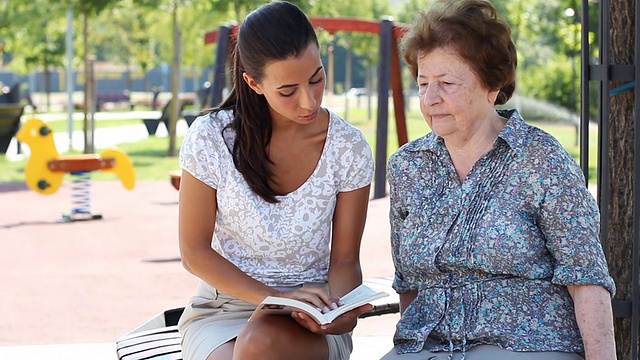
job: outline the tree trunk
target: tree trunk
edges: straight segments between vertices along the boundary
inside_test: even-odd
[[[372,95],[374,87],[372,79],[373,67],[372,62],[369,57],[366,62],[366,69],[365,82],[366,94],[367,120],[371,121],[372,117],[372,98],[371,93]]]
[[[174,99],[170,113],[169,122],[169,145],[168,156],[176,156],[177,152],[176,143],[176,134],[177,122],[180,114],[181,102],[179,98],[180,84],[181,42],[181,31],[178,25],[178,4],[177,0],[174,4],[173,13],[173,42],[174,48],[172,61],[171,84],[172,99]]]
[[[49,65],[45,62],[44,71],[44,76],[46,100],[46,105],[47,111],[52,111],[51,106],[51,73]]]
[[[602,136],[609,136],[610,144],[608,151],[608,158],[611,166],[609,172],[601,174],[610,178],[610,189],[601,189],[609,194],[607,206],[609,210],[609,227],[605,229],[608,241],[609,268],[617,286],[616,300],[630,301],[632,293],[632,266],[633,214],[640,209],[633,209],[633,188],[634,128],[635,122],[634,91],[626,91],[611,97],[610,134],[602,134]],[[634,64],[634,18],[630,15],[635,13],[634,0],[611,0],[611,64]],[[614,324],[618,359],[631,359],[631,318],[614,318]],[[611,82],[611,88],[622,85],[622,82]]]
[[[345,79],[344,96],[345,102],[344,119],[348,121],[349,101],[350,101],[349,97],[349,93],[351,88],[352,72],[352,60],[351,43],[351,39],[349,35],[347,35],[346,55],[345,68]],[[356,99],[358,99],[359,94],[354,94]]]
[[[328,55],[327,53],[328,61],[328,71],[327,75],[328,79],[327,78],[328,88],[328,94],[332,96],[335,94],[334,81],[334,54],[333,35],[331,35],[331,42],[328,47]]]
[[[132,75],[133,68],[131,60],[127,60],[126,68],[127,66],[126,75],[126,88],[127,94],[129,97],[129,110],[133,110],[133,103],[134,105],[133,96]]]
[[[85,112],[86,110],[87,117],[85,135],[86,142],[85,143],[85,153],[94,153],[96,149],[95,148],[95,115],[97,104],[95,75],[94,71],[95,61],[95,56],[87,56],[87,69],[86,74],[87,74],[85,94],[87,100],[86,101],[87,106]]]
[[[88,116],[89,106],[90,104],[88,91],[89,83],[88,81],[89,77],[89,61],[88,52],[89,48],[88,41],[88,12],[86,8],[86,1],[82,0],[83,27],[83,50],[84,72],[85,83],[84,84],[83,121],[83,131],[84,149],[84,153],[88,153],[90,145],[88,147],[89,139],[88,133],[89,131]]]

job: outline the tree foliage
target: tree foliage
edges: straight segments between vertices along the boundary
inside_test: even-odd
[[[155,41],[151,36],[149,20],[146,15],[146,8],[139,6],[133,6],[134,0],[122,0],[109,11],[99,15],[90,24],[91,31],[94,35],[93,51],[98,59],[124,65],[137,64],[143,71],[153,67],[157,62],[154,50]]]
[[[57,4],[46,7],[43,0],[35,0],[31,2],[12,3],[12,6],[7,6],[6,2],[0,7],[4,10],[0,16],[4,18],[0,26],[0,38],[4,44],[2,50],[7,54],[6,59],[10,68],[18,73],[24,74],[39,67],[45,68],[60,65],[65,51],[64,44],[66,25],[64,13],[64,8]],[[39,29],[33,32],[32,29]]]
[[[89,24],[89,52],[102,60],[128,65],[144,70],[171,62],[173,49],[171,17],[168,12],[169,0],[69,0],[53,3],[46,0],[33,0],[26,2],[3,0],[0,4],[0,38],[4,44],[4,51],[11,54],[12,68],[22,73],[32,71],[34,67],[60,64],[64,54],[63,41],[65,28],[64,13],[70,6],[78,17],[84,9],[91,18]],[[579,35],[580,31],[579,4],[577,0],[550,0],[542,2],[535,0],[493,0],[499,12],[511,25],[519,53],[518,93],[538,97],[576,110],[577,102],[573,95],[576,81],[571,70],[579,67]],[[180,2],[180,21],[183,40],[182,65],[188,68],[203,68],[213,64],[214,46],[204,47],[204,33],[216,29],[220,24],[240,20],[250,11],[268,1],[262,0],[191,0]],[[396,22],[411,23],[416,12],[426,7],[430,0],[408,0],[391,2],[376,0],[347,1],[337,0],[292,0],[311,16],[354,17],[379,21],[383,15],[391,15]],[[338,33],[333,37],[320,33],[323,49],[330,44],[340,47],[348,47],[367,66],[375,65],[377,58],[377,37],[373,35]],[[81,43],[77,41],[74,54],[83,55]],[[82,24],[76,23],[76,39],[80,38],[77,33]],[[574,16],[567,15],[566,9],[573,9]],[[34,31],[30,29],[46,29],[46,31]]]
[[[0,41],[2,45],[4,65],[22,74],[38,69],[60,66],[64,61],[65,12],[71,8],[75,16],[74,25],[74,66],[83,67],[85,53],[96,56],[97,60],[121,64],[141,72],[173,62],[175,49],[174,32],[180,31],[180,63],[188,77],[193,70],[210,68],[214,62],[215,45],[204,45],[204,34],[232,21],[240,22],[252,9],[268,2],[267,0],[66,0],[55,2],[44,0],[17,1],[13,0],[0,0]],[[511,24],[519,58],[517,94],[533,97],[574,110],[578,108],[579,100],[580,36],[581,26],[579,0],[492,0],[501,16]],[[291,0],[311,16],[326,17],[353,17],[377,21],[389,14],[395,22],[411,23],[417,11],[425,8],[432,0],[400,0],[396,1],[376,0],[345,1],[340,0]],[[365,69],[374,69],[378,55],[378,35],[340,32],[332,34],[320,31],[319,36],[325,57],[330,44],[341,54],[347,52],[353,54],[353,76],[362,79]],[[88,15],[87,49],[84,45],[82,14]],[[171,12],[172,4],[179,4],[177,26],[175,30]],[[597,41],[597,24],[590,24],[593,43]],[[336,63],[335,67],[345,67]]]
[[[262,0],[206,0],[211,4],[213,12],[220,14],[226,14],[231,15],[230,20],[234,20],[239,23],[249,12],[257,7],[266,3],[266,1]],[[296,0],[291,2],[296,3]]]

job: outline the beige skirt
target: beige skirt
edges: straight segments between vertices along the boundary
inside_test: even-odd
[[[190,303],[186,306],[177,326],[182,336],[182,355],[185,360],[204,360],[219,346],[235,338],[244,327],[256,306],[217,291],[216,289],[201,281],[195,295],[191,298]],[[353,349],[351,333],[339,335],[326,335],[329,352],[329,360],[348,360]]]

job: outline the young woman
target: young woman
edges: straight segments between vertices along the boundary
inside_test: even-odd
[[[202,281],[180,320],[179,328],[183,336],[183,355],[186,360],[242,359],[348,359],[352,348],[351,333],[361,313],[370,309],[369,304],[350,311],[329,325],[320,326],[302,312],[289,316],[273,316],[247,321],[258,303],[270,294],[299,299],[326,310],[340,305],[340,297],[362,283],[359,254],[373,172],[373,160],[371,150],[361,132],[321,105],[325,83],[325,73],[315,32],[308,18],[295,6],[287,2],[273,2],[252,11],[240,25],[234,57],[233,88],[229,96],[221,105],[195,120],[185,137],[180,154],[182,173],[179,206],[179,236],[183,266]]]

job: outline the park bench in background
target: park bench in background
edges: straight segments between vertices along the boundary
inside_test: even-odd
[[[196,93],[197,99],[198,99],[198,103],[201,109],[205,109],[209,107],[208,103],[210,96],[210,85],[205,84],[203,88],[199,89]],[[197,117],[201,115],[202,110],[186,110],[181,112],[181,113],[188,125],[190,127],[193,122]]]
[[[135,105],[131,102],[131,98],[128,91],[125,90],[121,92],[116,92],[100,93],[96,95],[96,111],[100,111],[105,109],[105,105],[108,103],[117,104],[121,103],[125,103],[132,111]]]
[[[164,311],[117,340],[116,347],[117,359],[122,360],[160,359],[165,360],[182,360],[181,345],[181,335],[178,331],[177,326],[178,321],[184,309],[182,306]],[[380,277],[364,279],[365,284],[375,290],[386,292],[391,296],[373,301],[374,309],[360,315],[360,318],[390,314],[399,312],[399,295],[391,288],[392,278]]]
[[[15,104],[20,103],[22,98],[20,88],[20,83],[14,83],[9,89],[6,93],[6,87],[2,88],[0,85],[0,104]]]
[[[0,154],[5,154],[11,140],[16,134],[20,128],[20,120],[25,106],[20,103],[0,104]]]
[[[150,119],[152,118],[143,119],[144,123],[149,135],[155,135],[160,122],[164,123],[166,128],[168,129],[169,117],[173,100],[174,99],[170,99],[165,105],[162,110],[160,118]],[[186,104],[181,100],[180,112],[181,114],[185,105]]]
[[[182,117],[184,117],[185,121],[186,121],[189,128],[194,121],[200,114],[200,111],[194,110],[185,110],[181,112]]]

